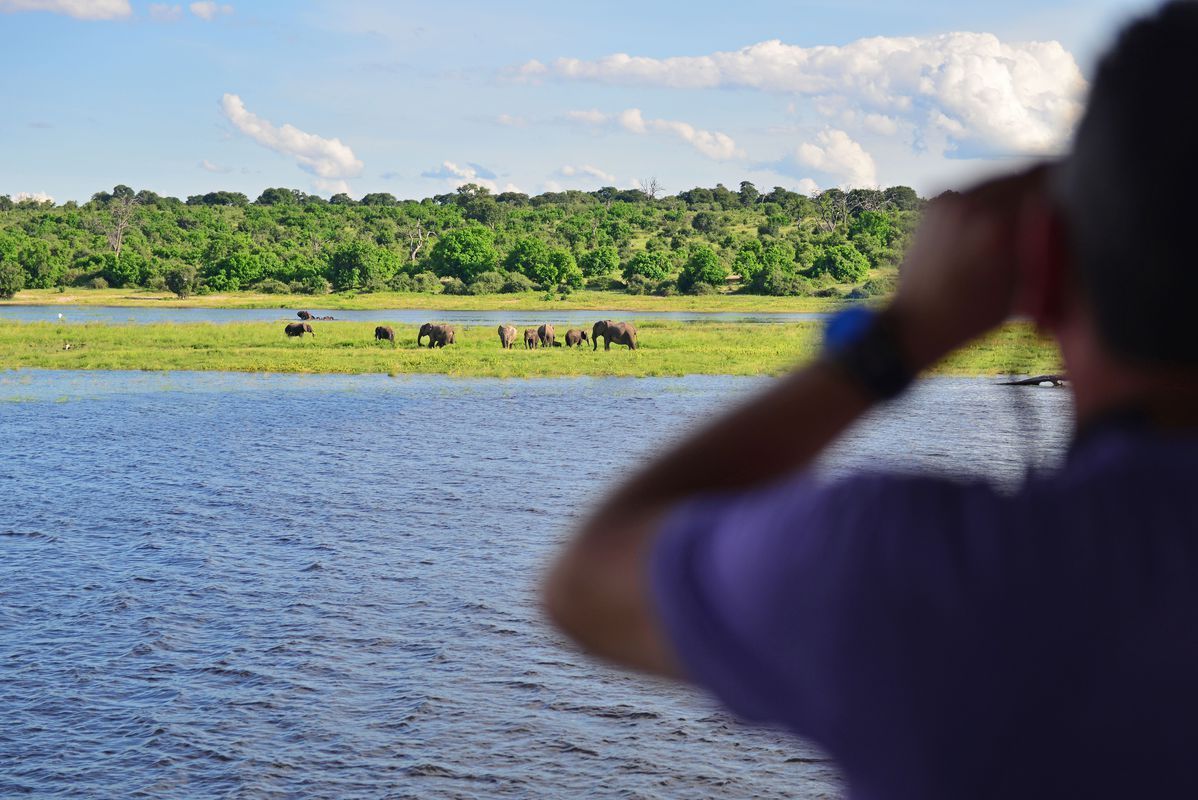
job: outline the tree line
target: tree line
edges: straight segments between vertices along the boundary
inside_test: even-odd
[[[217,191],[180,199],[122,185],[94,194],[87,203],[15,202],[0,194],[0,297],[24,288],[143,287],[189,294],[250,290],[269,293],[373,292],[386,290],[461,293],[544,291],[564,294],[581,287],[661,294],[736,291],[774,295],[840,295],[852,288],[859,295],[883,291],[918,220],[924,201],[910,188],[828,190],[810,197],[778,187],[763,193],[747,180],[735,192],[723,186],[696,188],[663,197],[638,189],[551,192],[533,196],[512,192],[495,194],[473,183],[424,200],[400,200],[387,193],[371,193],[356,201],[342,193],[327,199],[294,189],[267,188],[252,203],[244,193]]]

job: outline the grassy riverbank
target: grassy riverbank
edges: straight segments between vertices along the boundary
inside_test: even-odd
[[[562,298],[546,300],[541,292],[480,295],[454,295],[404,292],[350,293],[322,295],[284,295],[247,292],[202,295],[181,299],[171,293],[140,289],[88,289],[76,288],[62,293],[51,289],[23,290],[10,300],[0,300],[0,305],[78,305],[163,308],[174,307],[324,309],[342,310],[413,309],[484,311],[591,310],[727,312],[809,312],[830,311],[843,306],[845,301],[832,298],[798,297],[774,297],[738,294],[656,296],[652,295],[631,295],[624,292],[581,290]]]
[[[278,323],[110,325],[0,322],[0,368],[241,371],[255,372],[431,374],[478,377],[625,376],[677,376],[691,374],[759,375],[781,373],[793,364],[813,358],[819,345],[820,325],[813,323],[773,324],[674,323],[654,320],[638,323],[641,348],[633,352],[617,346],[609,352],[563,348],[501,351],[494,327],[458,327],[457,345],[435,350],[415,348],[415,327],[397,328],[397,346],[373,341],[373,324],[348,322],[315,323],[316,338],[287,339]],[[941,374],[976,375],[1053,372],[1061,368],[1055,347],[1037,338],[1027,325],[1010,325],[954,355],[935,370]]]

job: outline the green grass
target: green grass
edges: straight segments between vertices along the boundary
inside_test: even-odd
[[[435,350],[415,347],[416,326],[396,327],[397,346],[373,341],[373,323],[339,322],[314,323],[317,338],[289,339],[278,323],[112,325],[0,322],[0,369],[39,368],[43,369],[182,370],[317,373],[443,374],[467,377],[638,376],[678,376],[690,374],[758,375],[779,373],[816,355],[821,331],[817,323],[769,324],[683,323],[653,320],[638,323],[641,347],[635,352],[617,346],[608,352],[563,348],[502,351],[494,327],[458,327],[457,345]],[[1031,374],[1061,370],[1055,347],[1038,338],[1027,325],[1011,325],[951,356],[934,371],[944,374]]]
[[[418,293],[383,292],[366,294],[296,295],[276,295],[247,292],[203,295],[180,299],[173,294],[142,289],[87,289],[73,288],[65,292],[43,289],[21,291],[11,300],[0,300],[0,305],[85,305],[143,307],[278,308],[298,309],[313,308],[342,310],[401,309],[457,310],[485,311],[490,310],[625,310],[629,311],[780,312],[830,311],[842,306],[844,301],[831,298],[797,297],[772,297],[757,295],[729,294],[661,297],[650,295],[632,295],[622,292],[584,290],[575,292],[563,299],[545,300],[540,292],[470,296]]]

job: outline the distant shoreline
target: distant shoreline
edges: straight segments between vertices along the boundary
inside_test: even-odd
[[[733,294],[655,296],[612,291],[581,290],[564,297],[546,300],[540,292],[480,295],[457,295],[405,292],[349,293],[314,295],[285,295],[245,292],[197,295],[182,299],[170,293],[141,289],[97,289],[76,288],[63,292],[52,289],[23,290],[10,300],[0,300],[0,305],[43,306],[79,305],[121,307],[174,308],[281,308],[299,310],[309,308],[339,310],[416,309],[478,311],[529,311],[584,310],[623,312],[650,311],[729,312],[824,312],[843,307],[847,301],[835,298],[803,297],[779,297]]]
[[[567,348],[501,350],[494,326],[458,326],[457,344],[441,349],[416,348],[416,326],[395,326],[396,346],[375,340],[373,322],[313,322],[316,338],[289,339],[278,322],[107,324],[0,321],[0,369],[229,371],[275,373],[414,374],[515,378],[590,376],[636,377],[701,375],[777,375],[817,355],[822,327],[816,322],[770,323],[686,323],[656,320],[639,323],[640,348],[634,352],[615,345],[611,351]],[[1061,359],[1053,344],[1037,336],[1028,324],[1013,323],[955,353],[932,371],[948,375],[1022,375],[1061,372]],[[556,332],[564,340],[565,327]]]

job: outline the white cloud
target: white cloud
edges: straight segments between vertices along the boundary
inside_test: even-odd
[[[888,115],[873,113],[864,115],[862,119],[862,125],[871,132],[884,136],[892,136],[897,133],[899,129],[899,125],[896,119]]]
[[[810,178],[804,178],[799,180],[795,188],[798,193],[810,196],[820,191],[820,187],[817,182]]]
[[[869,153],[843,130],[827,129],[818,134],[814,143],[809,142],[801,143],[794,154],[799,164],[840,179],[842,185],[849,187],[871,187],[877,184],[876,164]]]
[[[199,163],[200,168],[209,172],[222,174],[230,172],[230,168],[212,162],[206,159],[202,159]]]
[[[172,5],[165,3],[149,3],[148,10],[151,18],[158,21],[169,22],[176,21],[182,17],[182,7],[177,4]]]
[[[598,125],[605,123],[608,119],[608,115],[596,109],[587,110],[569,111],[565,115],[568,120],[585,124]]]
[[[496,180],[496,175],[486,168],[478,164],[467,162],[464,166],[450,161],[443,161],[439,166],[421,173],[421,177],[447,181],[453,189],[466,184],[474,184],[488,189],[494,193],[505,192],[522,192],[520,188],[514,184],[509,182],[500,187]]]
[[[12,196],[12,201],[19,203],[25,201],[31,200],[39,203],[54,202],[54,198],[46,193],[40,192],[18,192]]]
[[[84,20],[100,20],[115,19],[129,16],[132,12],[129,0],[0,0],[0,12],[9,13],[27,11],[42,11],[61,14]]]
[[[646,119],[640,109],[630,108],[613,115],[596,110],[568,111],[565,116],[567,120],[593,126],[614,124],[631,133],[641,135],[652,133],[674,136],[688,143],[702,154],[715,160],[726,160],[743,157],[744,153],[730,136],[721,132],[702,130],[682,121],[661,119]]]
[[[614,185],[617,180],[615,176],[593,165],[584,164],[579,166],[569,165],[564,165],[559,169],[557,174],[564,178],[585,179],[593,179],[589,182],[597,181],[603,185]]]
[[[513,115],[506,113],[501,113],[496,118],[497,123],[504,126],[515,127],[524,127],[527,125],[527,121],[522,117]]]
[[[841,46],[800,47],[775,40],[751,45],[740,50],[693,57],[651,58],[617,54],[590,61],[561,57],[548,66],[531,61],[518,71],[523,76],[551,75],[566,79],[693,89],[739,87],[807,96],[829,108],[850,109],[863,115],[869,126],[870,115],[883,116],[949,134],[948,148],[963,144],[998,152],[1037,153],[1056,150],[1064,144],[1080,112],[1085,82],[1071,53],[1056,41],[1011,43],[985,33],[954,32],[931,37],[878,37],[863,39]]]
[[[293,158],[302,169],[316,176],[319,188],[335,185],[338,191],[347,191],[345,179],[360,175],[364,163],[357,159],[351,148],[336,138],[326,138],[303,131],[289,124],[277,127],[270,122],[248,111],[240,97],[231,93],[222,96],[221,109],[226,118],[241,132],[268,149]]]
[[[350,194],[350,187],[347,181],[340,179],[315,178],[313,181],[315,188],[331,195],[344,193],[345,194]]]
[[[188,7],[191,13],[197,17],[205,21],[211,21],[220,15],[226,15],[234,13],[232,5],[226,4],[219,4],[210,0],[203,0],[200,2],[191,2]]]

